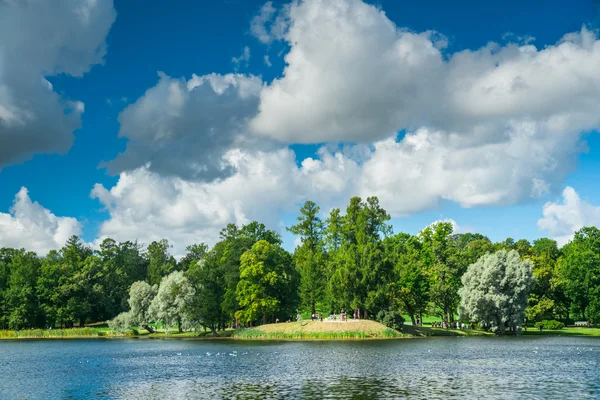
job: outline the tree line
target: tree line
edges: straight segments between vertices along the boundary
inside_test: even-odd
[[[419,324],[425,315],[436,315],[446,324],[453,323],[457,315],[493,330],[515,329],[525,317],[529,321],[582,319],[600,323],[600,230],[588,226],[576,232],[573,240],[561,248],[551,239],[543,238],[533,241],[508,239],[495,243],[478,233],[454,233],[452,223],[439,222],[426,227],[416,235],[392,232],[389,215],[380,205],[377,197],[361,198],[353,197],[344,211],[334,209],[324,218],[315,202],[306,200],[294,225],[286,228],[300,239],[300,243],[291,254],[283,248],[280,235],[259,222],[252,222],[243,226],[227,225],[212,248],[203,243],[188,246],[186,255],[177,261],[170,253],[168,240],[154,241],[146,247],[130,241],[120,243],[106,238],[96,250],[86,247],[78,237],[72,236],[63,247],[42,257],[25,249],[0,248],[0,329],[17,329],[83,326],[87,323],[112,320],[115,327],[136,325],[152,331],[151,321],[184,327],[204,326],[215,332],[223,328],[294,319],[298,312],[330,314],[353,310],[361,318],[393,320],[404,314],[414,324]]]

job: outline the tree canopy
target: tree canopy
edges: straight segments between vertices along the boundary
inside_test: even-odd
[[[436,222],[414,234],[392,232],[389,215],[375,198],[352,197],[344,210],[335,208],[325,214],[313,201],[306,201],[300,209],[298,218],[287,230],[298,239],[292,253],[283,248],[280,234],[255,220],[244,225],[227,224],[211,246],[204,243],[191,244],[178,261],[171,253],[171,244],[165,239],[144,245],[135,241],[118,242],[106,237],[95,250],[88,247],[76,236],[69,238],[63,247],[42,257],[25,249],[0,248],[0,329],[70,327],[114,319],[112,325],[119,329],[134,325],[152,332],[154,322],[207,328],[216,333],[224,328],[295,319],[296,313],[323,314],[349,312],[361,318],[384,318],[396,320],[402,314],[414,324],[422,323],[423,315],[435,316],[446,323],[455,322],[459,308],[464,312],[457,317],[500,331],[516,328],[526,320],[533,322],[554,319],[569,321],[581,319],[600,324],[600,231],[595,227],[585,227],[576,232],[573,241],[560,248],[553,239],[543,238],[532,241],[509,238],[495,243],[479,233],[456,233],[449,222]]]
[[[462,279],[463,286],[459,289],[461,315],[467,319],[482,324],[484,328],[497,332],[503,332],[508,329],[515,331],[521,327],[527,302],[527,298],[533,278],[533,265],[529,259],[521,260],[519,254],[516,250],[507,251],[503,249],[491,254],[486,254],[468,268]]]

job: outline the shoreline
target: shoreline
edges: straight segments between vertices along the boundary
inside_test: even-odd
[[[508,335],[500,336],[490,332],[471,330],[464,331],[439,328],[404,326],[401,332],[386,327],[374,321],[366,321],[365,326],[357,327],[343,325],[329,326],[318,322],[307,324],[292,323],[288,324],[268,324],[250,328],[221,331],[221,336],[214,336],[209,332],[177,332],[169,333],[115,334],[106,328],[77,328],[52,331],[44,330],[20,331],[0,331],[0,340],[16,341],[43,340],[85,340],[89,339],[116,340],[132,339],[139,340],[208,340],[249,341],[353,341],[392,340],[455,337],[555,337],[559,336],[592,337],[600,337],[600,328],[585,328],[569,327],[558,330],[548,330],[540,331],[531,329],[523,332],[519,336]]]
[[[520,338],[563,337],[596,338],[600,339],[600,335],[592,334],[587,335],[583,334],[558,334],[553,332],[548,334],[528,335],[496,335],[492,334],[486,335],[442,335],[416,336],[406,335],[395,337],[376,337],[354,338],[268,338],[243,338],[227,336],[226,337],[202,336],[104,336],[81,336],[63,337],[57,336],[35,337],[20,337],[0,338],[0,342],[4,341],[8,342],[15,341],[64,341],[95,340],[117,341],[120,340],[132,340],[132,339],[145,341],[156,340],[179,340],[202,341],[222,341],[245,342],[314,342],[337,341],[385,341],[402,340],[425,339],[475,338]]]

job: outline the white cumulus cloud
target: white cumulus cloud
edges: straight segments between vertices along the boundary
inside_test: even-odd
[[[382,10],[358,0],[307,0],[293,3],[287,10],[288,24],[284,39],[291,48],[285,57],[286,66],[282,77],[274,80],[262,90],[259,112],[250,125],[255,132],[290,143],[313,143],[345,141],[368,142],[386,137],[404,129],[411,131],[424,127],[437,131],[465,136],[465,140],[491,143],[510,134],[511,126],[530,122],[544,126],[549,134],[564,135],[595,129],[600,126],[600,43],[595,32],[586,29],[565,35],[557,44],[538,49],[530,44],[510,44],[503,46],[492,43],[480,49],[462,51],[452,54],[443,53],[444,42],[437,33],[430,31],[415,33],[396,26]]]
[[[567,186],[563,191],[562,196],[562,203],[558,202],[547,202],[543,207],[543,217],[538,220],[538,229],[547,231],[561,246],[567,243],[573,238],[575,232],[585,226],[600,226],[600,206],[595,206],[581,199],[575,190],[571,187]]]
[[[36,252],[40,255],[44,255],[51,250],[61,248],[71,235],[81,235],[81,224],[73,217],[59,217],[38,203],[30,199],[27,189],[23,187],[15,197],[13,205],[8,213],[0,213],[0,247],[24,248]]]
[[[539,149],[540,143],[524,141],[515,133],[515,140],[478,147],[462,148],[447,137],[438,133],[421,130],[397,142],[393,138],[377,142],[370,146],[322,147],[317,157],[304,159],[298,164],[295,153],[289,149],[269,151],[229,150],[223,157],[235,171],[227,177],[209,182],[187,180],[174,176],[163,176],[143,167],[121,174],[118,183],[110,189],[97,184],[92,193],[106,208],[111,217],[101,226],[100,236],[126,240],[139,239],[143,244],[164,237],[172,241],[181,256],[186,245],[200,241],[212,244],[218,237],[219,230],[230,222],[241,224],[256,219],[275,229],[280,229],[283,216],[294,213],[306,198],[317,202],[325,212],[334,207],[345,208],[351,196],[378,196],[383,207],[396,218],[434,207],[442,199],[455,201],[466,207],[497,204],[509,204],[530,193],[537,179],[536,171],[544,170],[548,164],[548,156]],[[569,161],[558,159],[557,164]]]
[[[186,245],[201,241],[215,243],[219,230],[229,222],[242,223],[257,219],[278,230],[283,216],[295,212],[306,198],[317,202],[325,212],[332,207],[345,207],[350,196],[378,196],[382,205],[396,218],[436,207],[442,201],[452,201],[464,207],[509,205],[552,193],[575,168],[578,154],[587,150],[581,134],[600,128],[600,43],[597,33],[586,29],[565,35],[558,43],[538,49],[526,40],[503,46],[492,43],[482,48],[445,54],[446,39],[436,31],[412,32],[396,26],[382,10],[357,0],[304,0],[277,10],[268,2],[251,23],[251,32],[264,43],[285,40],[289,46],[284,74],[265,85],[260,78],[239,74],[196,76],[187,81],[161,76],[159,83],[121,113],[121,136],[129,138],[126,151],[108,164],[110,172],[121,173],[117,184],[109,189],[97,184],[91,194],[106,207],[110,218],[101,226],[100,235],[122,240],[138,239],[145,243],[165,237],[176,245],[175,253],[182,254]],[[277,148],[263,137],[285,144],[325,143],[316,156],[298,160],[291,148]],[[556,231],[555,236],[571,235],[572,228],[543,228]],[[565,225],[551,211],[557,227]]]

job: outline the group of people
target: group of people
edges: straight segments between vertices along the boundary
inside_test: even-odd
[[[338,319],[341,321],[347,321],[347,314],[346,314],[343,309],[340,314],[331,313],[327,319],[330,321],[337,321]],[[311,321],[324,321],[323,314],[319,313],[312,313],[311,316]],[[296,320],[300,322],[302,321],[302,317],[300,313],[297,313]],[[357,320],[359,319],[359,316],[356,311],[355,311],[353,315],[354,319]]]
[[[454,329],[467,330],[469,329],[469,325],[468,323],[466,324],[462,322],[453,321],[449,323],[445,321],[441,321],[439,322],[436,321],[432,322],[432,327],[435,328]]]
[[[322,323],[323,319],[323,315],[319,313],[315,313],[311,314],[311,320],[314,321],[319,321],[319,319]]]

